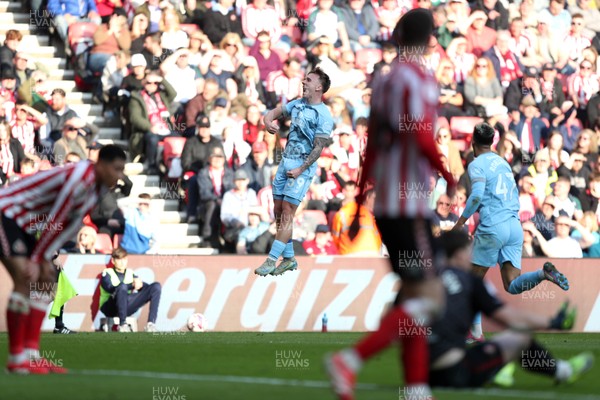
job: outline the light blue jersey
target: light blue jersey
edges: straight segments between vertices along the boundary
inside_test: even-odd
[[[518,189],[510,166],[504,159],[495,153],[489,152],[479,156],[468,166],[468,172],[472,185],[472,189],[462,216],[468,219],[475,211],[479,211],[480,223],[475,233],[472,260],[473,264],[484,267],[492,267],[498,264],[502,265],[509,261],[514,268],[521,269],[523,234],[518,215],[520,206]]]
[[[306,100],[302,98],[290,102],[285,105],[283,109],[285,117],[291,117],[291,124],[286,146],[283,155],[287,158],[301,158],[306,157],[312,150],[315,137],[329,138],[332,134],[334,123],[333,119],[329,110],[324,103],[309,105]]]
[[[300,174],[296,179],[287,178],[287,172],[301,166],[314,147],[314,138],[329,138],[332,134],[334,122],[329,110],[323,103],[311,105],[307,103],[305,99],[297,99],[283,106],[284,116],[291,118],[290,131],[284,153],[272,185],[274,199],[281,200],[297,205],[301,202],[309,188],[317,168],[316,162],[314,163]]]
[[[473,187],[471,191],[478,195],[478,186],[484,183],[484,188],[478,208],[480,220],[480,225],[484,227],[490,227],[495,226],[512,218],[518,218],[518,214],[520,207],[518,190],[512,170],[506,160],[495,153],[489,152],[476,157],[468,166],[468,173]]]

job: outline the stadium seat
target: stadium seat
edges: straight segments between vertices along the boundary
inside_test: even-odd
[[[171,163],[174,158],[181,157],[182,152],[186,141],[186,137],[166,137],[164,140],[163,161],[168,170],[171,166]]]
[[[188,35],[189,36],[193,33],[199,30],[199,29],[198,25],[194,24],[181,24],[180,27],[183,31],[185,31]]]
[[[466,137],[464,136],[472,135],[475,125],[484,121],[482,118],[470,116],[458,117],[451,117],[450,124],[450,128],[453,139],[458,139]]]
[[[114,249],[118,248],[122,239],[123,235],[121,234],[115,234],[113,238],[113,247]]]
[[[379,49],[361,49],[356,52],[356,56],[355,67],[365,72],[367,72],[369,68],[369,64],[371,67],[382,60],[382,51]]]
[[[89,213],[85,215],[83,219],[83,224],[86,226],[92,227],[96,232],[98,232],[98,228],[97,227],[93,222]]]
[[[98,27],[99,26],[91,22],[77,22],[70,25],[68,31],[68,42],[69,48],[72,52],[72,54],[79,54],[84,51],[90,46],[93,45],[93,36]]]
[[[111,254],[113,249],[113,246],[112,241],[110,235],[109,235],[105,233],[99,233],[96,240],[95,247],[96,250],[101,252],[105,254]]]

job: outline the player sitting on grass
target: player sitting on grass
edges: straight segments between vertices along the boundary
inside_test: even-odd
[[[315,161],[320,157],[322,149],[328,146],[333,128],[333,119],[328,109],[322,101],[323,94],[327,92],[330,86],[330,78],[321,69],[317,68],[306,75],[302,83],[303,87],[303,97],[269,111],[264,118],[265,126],[270,134],[277,134],[280,126],[274,121],[282,116],[291,118],[291,124],[287,143],[278,169],[272,185],[274,204],[274,211],[277,228],[276,239],[273,243],[268,257],[260,267],[255,270],[255,274],[262,276],[270,275],[280,275],[289,270],[295,270],[298,265],[294,255],[292,239],[293,220],[298,206],[304,197],[310,186],[317,167]],[[282,254],[284,260],[276,267],[276,263]]]
[[[70,239],[74,237],[83,224],[83,218],[98,202],[101,192],[116,185],[123,173],[127,155],[117,146],[107,145],[100,150],[97,163],[84,161],[55,168],[26,177],[7,187],[0,189],[0,261],[7,269],[14,283],[14,288],[8,300],[7,319],[9,351],[8,372],[26,374],[66,373],[65,369],[41,357],[39,351],[41,327],[50,301],[49,291],[56,281],[56,269],[52,262],[54,254]]]
[[[532,289],[544,280],[554,283],[564,290],[569,290],[569,283],[565,276],[558,271],[552,263],[546,262],[540,270],[521,274],[521,264],[523,240],[523,232],[518,214],[520,206],[518,189],[510,166],[506,161],[491,149],[495,133],[494,129],[487,122],[475,125],[473,137],[473,149],[475,160],[468,165],[468,172],[472,187],[465,209],[453,229],[462,230],[465,223],[475,212],[479,211],[480,222],[474,236],[474,246],[472,258],[473,272],[482,279],[489,269],[499,263],[505,291],[515,295]],[[477,314],[472,326],[471,337],[475,340],[483,340],[481,325],[481,314]]]
[[[566,361],[555,358],[533,338],[533,330],[571,330],[575,320],[575,311],[565,303],[554,317],[547,317],[506,305],[489,293],[482,279],[471,273],[471,244],[466,233],[458,231],[452,231],[442,235],[441,240],[448,259],[448,266],[442,273],[442,278],[446,291],[446,309],[442,317],[432,325],[429,337],[430,363],[430,374],[429,381],[431,386],[458,387],[479,387],[489,381],[508,363],[519,360],[524,370],[554,378],[556,382],[572,382],[591,369],[594,359],[592,353],[583,353]],[[511,329],[497,334],[490,340],[479,343],[467,349],[465,339],[468,333],[470,324],[476,312],[482,312],[498,323]],[[512,374],[508,370],[502,382],[506,385],[511,385]]]

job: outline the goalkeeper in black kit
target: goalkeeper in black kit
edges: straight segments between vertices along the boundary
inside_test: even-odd
[[[569,308],[565,302],[554,317],[547,317],[506,305],[488,291],[482,279],[471,273],[471,243],[466,233],[457,231],[446,232],[441,238],[448,260],[448,267],[443,271],[441,276],[446,292],[446,309],[442,317],[433,324],[428,338],[430,355],[430,370],[429,383],[431,387],[478,387],[492,381],[503,386],[511,386],[514,382],[513,375],[516,361],[525,371],[545,375],[559,383],[575,381],[583,374],[591,369],[593,362],[593,354],[585,352],[568,360],[556,359],[539,343],[534,339],[532,331],[539,330],[558,330],[565,331],[573,328],[575,320],[575,310]],[[481,312],[496,322],[508,328],[491,339],[467,348],[465,343],[475,312]]]

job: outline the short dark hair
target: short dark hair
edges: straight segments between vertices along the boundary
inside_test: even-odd
[[[357,182],[353,180],[348,180],[350,181],[346,181],[345,185],[344,183],[344,188],[349,187],[347,186],[352,186],[356,187],[357,186]]]
[[[570,177],[563,175],[559,175],[557,178],[557,182],[564,182],[569,184],[570,186],[571,184],[571,182]]]
[[[409,11],[401,17],[393,31],[392,36],[397,45],[402,46],[427,46],[430,38],[433,32],[434,23],[431,11],[421,8],[417,8]]]
[[[470,240],[468,234],[463,231],[457,231],[451,230],[443,233],[440,237],[440,241],[445,252],[446,257],[450,258],[459,250],[465,248],[470,245]]]
[[[314,69],[308,74],[314,74],[318,76],[321,84],[323,88],[322,93],[326,93],[329,89],[331,85],[331,81],[328,75],[322,70],[318,67]]]
[[[111,255],[113,259],[122,259],[126,257],[127,257],[128,253],[124,248],[120,246],[113,250]]]
[[[143,193],[139,194],[138,198],[148,200],[152,199],[151,198],[151,196],[147,193]]]
[[[126,161],[127,157],[125,152],[119,147],[115,145],[110,144],[102,147],[99,152],[98,157],[98,161],[102,161],[110,163],[118,159]]]
[[[357,126],[359,125],[364,126],[368,126],[368,119],[365,117],[360,117],[356,120],[355,125]]]
[[[473,140],[474,144],[482,146],[491,146],[494,140],[495,132],[493,127],[487,123],[483,122],[478,124],[474,127]]]
[[[301,61],[296,57],[289,57],[284,63],[284,65],[288,66],[293,62],[297,62],[295,63],[301,64]]]
[[[66,97],[66,94],[64,90],[60,88],[55,88],[51,93],[51,95],[58,94],[62,96],[63,98]]]

